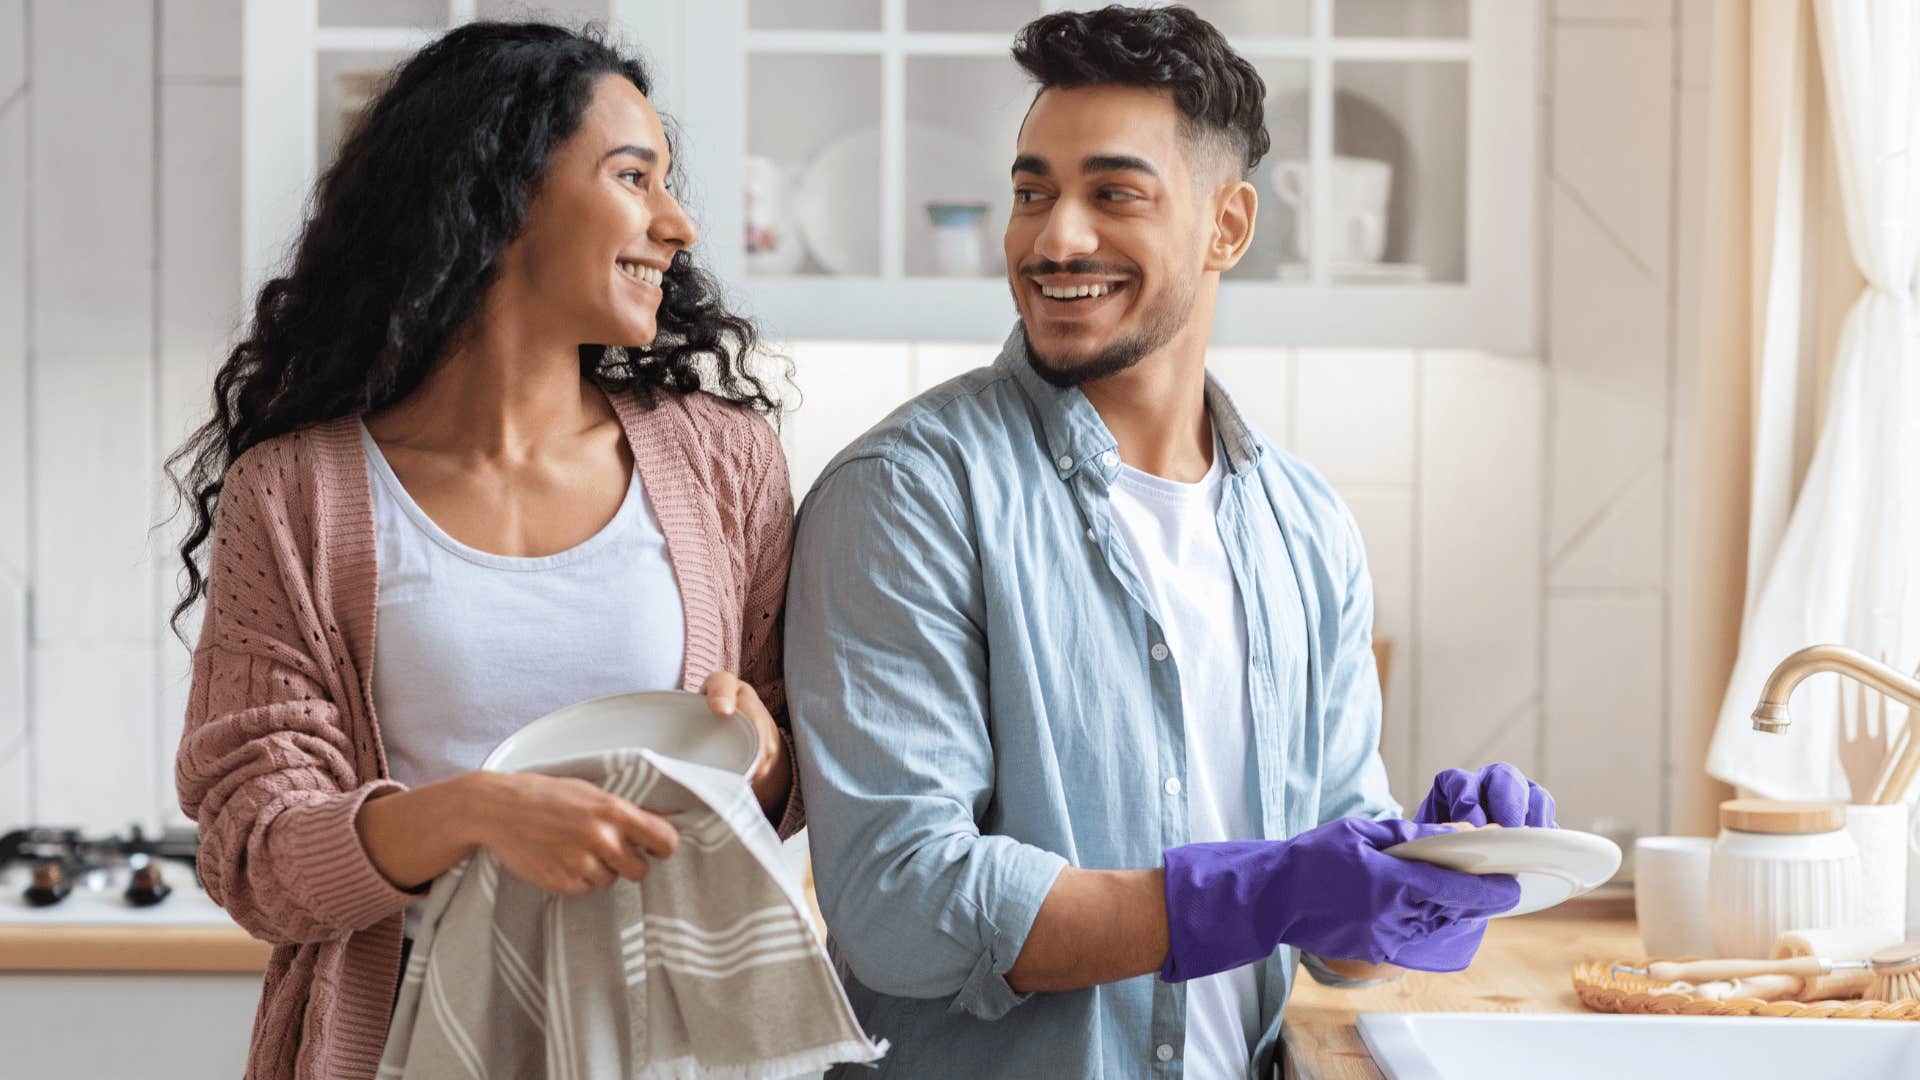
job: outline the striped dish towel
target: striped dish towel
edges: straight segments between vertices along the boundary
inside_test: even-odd
[[[777,839],[743,778],[733,774],[637,749],[577,757],[538,769],[547,774],[584,778],[670,819],[680,831],[680,846],[643,878],[574,896],[552,895],[503,871],[484,848],[434,884],[402,985],[378,1076],[388,1078],[697,1078],[774,1080],[844,1062],[871,1063],[886,1051],[861,1031],[795,886],[780,863]]]

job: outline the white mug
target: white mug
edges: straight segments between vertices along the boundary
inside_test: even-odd
[[[1714,840],[1706,837],[1656,836],[1639,838],[1634,844],[1634,879],[1636,916],[1643,947],[1649,958],[1715,957],[1708,899],[1708,876]]]
[[[1332,195],[1327,206],[1316,211],[1328,214],[1331,264],[1377,263],[1385,254],[1388,208],[1392,185],[1393,167],[1387,162],[1368,158],[1336,157],[1331,164]],[[1304,261],[1311,257],[1312,229],[1308,214],[1310,165],[1305,159],[1289,159],[1275,162],[1270,183],[1280,200],[1295,211],[1294,256]]]
[[[1858,911],[1859,923],[1896,940],[1905,938],[1908,912],[1908,887],[1910,834],[1909,809],[1904,803],[1874,805],[1852,804],[1847,807],[1847,830],[1852,836],[1859,851],[1861,871],[1861,896]]]
[[[1909,806],[1911,817],[1908,846],[1907,903],[1905,937],[1910,940],[1920,939],[1920,812]]]

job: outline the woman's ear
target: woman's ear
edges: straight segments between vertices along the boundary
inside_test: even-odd
[[[1257,194],[1253,185],[1244,180],[1236,180],[1222,188],[1209,203],[1212,216],[1212,235],[1205,254],[1203,268],[1210,271],[1224,272],[1233,268],[1245,254],[1253,238],[1257,211]]]

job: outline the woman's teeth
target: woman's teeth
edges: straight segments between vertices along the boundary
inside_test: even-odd
[[[620,261],[616,263],[621,271],[638,280],[646,282],[657,287],[661,285],[663,276],[660,270],[637,263]]]
[[[1091,298],[1102,296],[1113,290],[1114,285],[1106,283],[1072,286],[1049,286],[1043,284],[1039,286],[1043,296],[1053,299],[1063,299]]]

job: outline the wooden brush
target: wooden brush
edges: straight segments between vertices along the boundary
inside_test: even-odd
[[[1891,1002],[1920,1000],[1920,941],[1910,941],[1875,952],[1871,957],[1872,978],[1863,995],[1866,999]]]

